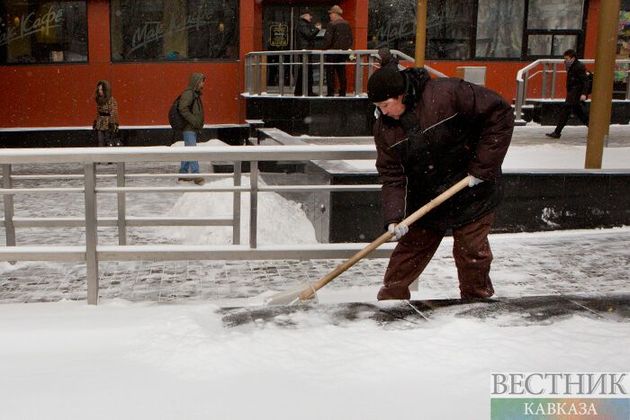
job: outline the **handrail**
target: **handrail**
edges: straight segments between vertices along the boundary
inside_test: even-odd
[[[296,185],[259,185],[258,161],[292,161],[376,159],[375,145],[349,145],[319,146],[306,145],[302,146],[249,146],[178,148],[163,147],[24,149],[3,149],[0,156],[2,175],[0,194],[4,203],[4,216],[2,220],[7,244],[0,247],[0,261],[80,261],[86,263],[87,299],[89,304],[97,304],[99,286],[98,261],[128,261],[142,258],[162,260],[223,259],[282,259],[343,258],[356,252],[358,244],[332,244],[259,246],[257,242],[258,194],[267,192],[374,191],[380,189],[380,185],[330,185],[326,184]],[[211,218],[161,217],[131,217],[126,215],[125,205],[126,193],[160,193],[205,192],[209,191],[232,192],[234,199],[232,217]],[[224,187],[200,186],[183,187],[163,186],[126,187],[127,172],[125,162],[165,162],[183,160],[233,162],[232,185]],[[231,226],[233,230],[233,245],[224,246],[160,245],[128,245],[126,228],[131,226]],[[47,194],[84,193],[85,207],[83,216],[47,217],[23,217],[15,215],[13,197],[22,194]],[[82,182],[82,186],[22,187],[16,188],[15,181],[21,181],[38,175],[12,174],[13,164],[77,163],[83,165],[83,175],[75,181]],[[49,228],[85,228],[85,243],[79,244],[32,245],[24,246],[16,243],[15,230],[28,227]],[[249,244],[240,244],[240,231],[241,221],[240,196],[243,192],[250,194],[250,217],[249,221],[250,235]],[[113,195],[118,199],[117,216],[98,217],[98,197],[104,194]],[[113,162],[117,177],[114,186],[98,186],[97,181],[101,176],[96,163]],[[118,246],[104,245],[99,240],[98,230],[99,226],[118,227]],[[242,182],[240,169],[242,162],[250,162],[249,182]],[[143,174],[133,173],[134,177],[160,175],[153,178],[157,181],[170,181],[164,174]],[[390,246],[375,253],[372,257],[385,257],[391,250]],[[47,176],[42,178],[48,184],[55,179]],[[64,180],[67,174],[59,174],[59,180]]]
[[[542,78],[542,85],[541,98],[555,98],[557,74],[566,72],[563,67],[560,69],[557,67],[565,62],[561,59],[539,59],[518,70],[516,77],[517,87],[517,95],[515,101],[515,119],[522,122],[522,109],[527,100],[527,90],[528,82],[538,75]],[[627,84],[625,95],[625,99],[630,99],[630,72],[626,69],[626,76],[625,80]],[[630,59],[619,59],[615,60],[615,65],[630,65]],[[590,65],[595,63],[595,59],[579,59],[582,63]],[[530,74],[531,70],[535,69],[541,65],[543,70],[537,70],[534,74]],[[550,72],[551,81],[547,80]],[[550,95],[546,94],[550,89]]]
[[[366,96],[364,89],[364,82],[372,73],[376,69],[374,60],[378,57],[378,50],[372,49],[348,50],[292,50],[270,51],[255,51],[247,53],[245,57],[245,82],[246,90],[244,94],[251,95],[286,96],[289,92],[285,91],[289,87],[292,94],[294,84],[293,75],[289,74],[289,84],[285,86],[285,70],[302,66],[302,74],[306,74],[308,66],[312,66],[319,71],[319,96],[324,96],[324,85],[323,78],[325,66],[351,66],[355,67],[354,78],[354,83],[348,86],[354,86],[354,97]],[[267,91],[267,71],[271,68],[278,68],[278,92],[271,94]],[[326,62],[326,56],[341,55],[352,57],[348,61],[341,63],[334,63]],[[415,63],[415,59],[397,50],[391,50],[392,55],[404,62]],[[424,68],[432,75],[436,77],[449,77],[425,64]],[[308,91],[308,81],[306,77],[302,79],[304,96]],[[274,57],[273,63],[268,59]],[[284,60],[288,55],[289,61]]]

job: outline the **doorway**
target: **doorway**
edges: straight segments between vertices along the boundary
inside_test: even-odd
[[[296,30],[299,19],[307,7],[313,17],[312,23],[320,22],[325,28],[329,20],[327,11],[331,5],[318,5],[314,6],[306,5],[292,5],[270,4],[263,7],[263,48],[267,51],[282,51],[295,49]],[[279,87],[279,61],[277,56],[268,58],[267,87]],[[284,87],[293,87],[295,80],[298,64],[292,65],[286,63],[283,67]],[[318,49],[322,47],[324,31],[320,31],[315,42],[315,48]],[[319,83],[319,68],[315,64],[313,77],[315,85]],[[283,62],[291,62],[291,56],[283,56]]]

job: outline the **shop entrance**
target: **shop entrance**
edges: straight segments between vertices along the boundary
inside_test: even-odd
[[[307,8],[313,16],[312,23],[320,22],[324,29],[329,21],[327,11],[331,5],[289,5],[271,4],[265,6],[263,10],[263,48],[267,51],[282,51],[295,49],[297,24],[301,16]],[[279,85],[279,60],[277,56],[268,58],[267,87],[272,89]],[[298,65],[285,64],[283,67],[284,87],[293,87]],[[324,30],[318,34],[315,44],[316,50],[322,47]],[[319,68],[315,65],[314,74],[314,84],[319,83]],[[291,56],[283,56],[283,62],[291,62]]]

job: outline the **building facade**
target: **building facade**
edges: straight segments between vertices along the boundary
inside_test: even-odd
[[[245,120],[244,89],[244,56],[251,51],[289,49],[293,46],[295,24],[306,6],[325,26],[329,7],[338,2],[352,28],[357,49],[388,47],[397,49],[414,56],[416,0],[281,1],[277,0],[184,0],[161,1],[103,0],[64,1],[2,0],[0,7],[0,128],[75,127],[90,126],[94,118],[94,90],[98,80],[109,80],[119,105],[121,125],[126,126],[158,126],[167,124],[167,113],[172,101],[185,87],[191,72],[203,72],[207,77],[204,99],[207,124],[239,124]],[[515,75],[518,70],[536,58],[559,57],[566,48],[575,48],[581,56],[594,57],[600,0],[428,0],[426,64],[453,77],[458,66],[486,66],[486,86],[498,91],[510,102],[516,91]],[[628,54],[627,19],[630,1],[623,1],[620,17],[620,54]]]

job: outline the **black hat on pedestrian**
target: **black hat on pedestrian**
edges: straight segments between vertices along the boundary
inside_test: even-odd
[[[405,80],[401,72],[394,68],[389,67],[385,67],[375,71],[369,79],[367,89],[368,97],[372,103],[380,102],[402,95],[405,91]]]

